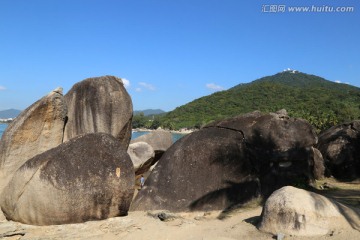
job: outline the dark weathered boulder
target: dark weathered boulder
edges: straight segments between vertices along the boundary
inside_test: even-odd
[[[64,142],[78,135],[89,133],[102,132],[110,134],[120,141],[127,148],[131,137],[131,123],[133,111],[131,98],[124,87],[121,79],[113,76],[105,76],[86,79],[74,85],[71,89],[65,96],[65,101],[68,108],[68,120],[65,128],[64,137]]]
[[[184,137],[179,140],[166,151],[156,166],[147,180],[144,187],[138,194],[131,206],[131,210],[153,210],[164,209],[172,211],[201,210],[223,209],[237,203],[248,200],[257,195],[259,191],[258,182],[249,177],[252,171],[252,167],[249,161],[244,155],[244,150],[243,133],[226,129],[210,128],[195,132]]]
[[[148,171],[149,171],[150,167],[156,163],[154,160],[155,154],[155,153],[153,149],[148,143],[144,142],[138,142],[134,143],[131,143],[128,148],[127,152],[129,155],[133,163],[134,167],[135,174],[138,175],[142,174]]]
[[[263,114],[258,111],[240,116],[216,122],[205,127],[206,128],[213,127],[230,129],[242,132],[245,139],[247,156],[251,161],[254,168],[255,168],[261,182],[262,193],[265,197],[270,195],[273,191],[283,186],[294,184],[305,184],[310,180],[315,179],[314,172],[315,160],[317,160],[316,164],[317,168],[321,168],[321,159],[315,159],[313,147],[317,142],[317,136],[313,127],[305,120],[289,117],[284,109],[276,113]]]
[[[126,215],[134,192],[134,171],[132,163],[124,147],[112,136],[102,133],[96,133],[77,137],[68,141],[29,160],[17,170],[12,179],[5,188],[0,200],[1,207],[7,219],[28,224],[41,225],[76,223],[118,216]]]
[[[360,121],[358,120],[352,122],[338,125],[331,128],[323,132],[319,136],[319,142],[317,146],[323,156],[325,162],[326,168],[326,175],[331,177],[331,175],[340,180],[352,180],[360,178]]]
[[[62,143],[66,114],[66,106],[65,106],[61,87],[53,91],[33,104],[25,110],[11,123],[9,125],[4,133],[0,142],[0,192],[10,179],[14,172],[29,159],[45,151],[57,146]]]
[[[260,146],[263,148],[262,152],[267,152],[271,150],[273,152],[285,152],[291,149],[297,148],[299,146],[312,146],[317,143],[317,136],[313,127],[305,120],[296,118],[292,118],[287,115],[285,110],[282,110],[277,113],[263,114],[257,111],[243,115],[219,121],[205,126],[205,128],[211,127],[226,128],[243,132],[245,136],[245,140],[252,145]]]
[[[131,140],[131,143],[141,142],[145,142],[149,144],[154,149],[155,153],[154,163],[158,161],[166,150],[173,144],[173,140],[171,132],[163,130],[156,130],[141,136],[135,139]]]
[[[240,204],[260,195],[267,197],[275,190],[283,186],[291,184],[305,184],[314,179],[314,167],[315,163],[313,146],[318,141],[312,125],[303,120],[290,118],[285,113],[269,114],[262,114],[258,112],[248,114],[217,122],[209,125],[200,130],[182,138],[169,148],[160,160],[147,180],[143,189],[137,196],[132,205],[131,210],[149,210],[164,209],[172,211],[201,210],[216,210],[230,207],[235,204]]]

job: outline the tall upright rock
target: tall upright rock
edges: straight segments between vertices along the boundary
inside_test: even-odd
[[[57,146],[62,143],[63,137],[64,125],[67,113],[61,87],[51,92],[47,95],[33,104],[25,110],[9,125],[4,133],[0,142],[0,191],[7,183],[14,172],[29,159],[39,154]]]
[[[68,120],[65,127],[64,138],[64,142],[81,134],[101,132],[110,134],[120,141],[123,146],[127,147],[131,138],[131,123],[133,111],[132,102],[130,97],[125,88],[121,79],[113,76],[101,76],[103,77],[88,78],[74,85],[71,89],[65,96],[65,101],[68,108]]]

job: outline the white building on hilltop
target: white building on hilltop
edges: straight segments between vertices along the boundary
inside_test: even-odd
[[[283,72],[289,72],[294,74],[299,72],[299,71],[288,68],[286,69],[284,69]]]

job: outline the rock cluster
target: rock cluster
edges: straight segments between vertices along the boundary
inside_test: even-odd
[[[161,130],[157,130],[141,136],[131,141],[128,150],[128,152],[134,164],[136,175],[140,175],[145,173],[149,171],[158,161],[167,150],[173,143],[172,134],[168,131]]]
[[[286,186],[304,186],[316,179],[322,179],[325,173],[342,180],[352,180],[360,177],[360,120],[336,126],[320,134],[318,138],[312,126],[304,120],[289,117],[284,109],[276,113],[265,114],[258,111],[212,123],[184,137],[173,144],[172,136],[168,131],[157,130],[131,141],[132,102],[120,78],[111,76],[90,78],[78,83],[64,96],[61,89],[56,89],[29,107],[9,125],[0,142],[0,206],[7,219],[29,224],[42,225],[75,223],[126,215],[129,210],[193,211],[224,210],[242,205],[257,197],[268,198],[263,211],[259,229],[273,234],[316,235],[326,234],[333,228],[331,219],[338,219],[346,224],[344,212],[347,219],[355,219],[358,215],[342,205],[313,193]],[[147,179],[144,186],[133,201],[135,181],[144,174]],[[162,214],[164,220],[170,216]]]
[[[94,219],[101,219],[113,216],[123,215],[127,213],[134,190],[134,172],[133,165],[127,151],[131,136],[132,104],[131,99],[124,87],[121,79],[111,76],[91,78],[78,83],[64,96],[61,89],[56,89],[29,107],[11,123],[3,135],[0,145],[0,197],[1,207],[8,219],[30,224],[45,225],[78,222]]]
[[[150,168],[155,162],[155,152],[151,145],[145,142],[138,142],[130,144],[127,151],[132,161],[134,166],[135,174],[138,175],[142,174],[148,171]]]

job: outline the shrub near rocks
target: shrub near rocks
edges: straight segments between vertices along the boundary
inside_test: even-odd
[[[70,140],[29,160],[17,170],[12,179],[5,189],[0,200],[1,207],[7,219],[28,224],[41,225],[76,223],[92,220],[105,219],[111,217],[126,215],[134,192],[134,168],[125,148],[112,136],[102,133],[97,133],[80,136]]]

